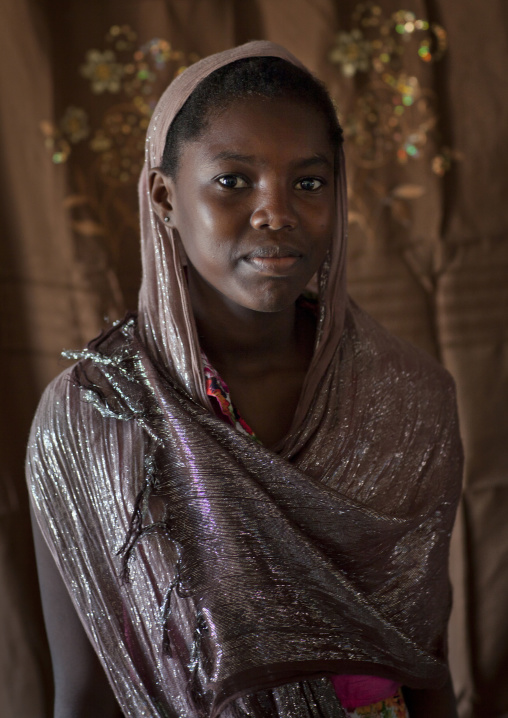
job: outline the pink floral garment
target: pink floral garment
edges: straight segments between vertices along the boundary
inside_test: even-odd
[[[365,706],[361,706],[346,712],[350,718],[410,718],[401,690],[399,690],[393,697]]]

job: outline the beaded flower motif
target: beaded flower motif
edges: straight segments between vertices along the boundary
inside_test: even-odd
[[[408,230],[412,220],[411,203],[425,195],[425,185],[403,179],[402,168],[406,168],[411,178],[412,164],[426,162],[430,172],[442,177],[461,156],[442,143],[438,130],[437,98],[432,88],[424,85],[425,80],[433,82],[427,67],[441,59],[447,48],[447,34],[441,26],[418,17],[414,12],[402,9],[386,16],[375,0],[365,0],[357,3],[352,14],[350,30],[337,33],[327,59],[340,70],[342,86],[354,84],[353,103],[347,109],[343,123],[349,172],[350,223],[357,224],[363,234],[375,238],[379,219],[387,207],[397,225]],[[394,168],[388,172],[376,172],[390,166]],[[393,180],[388,184],[388,175]]]

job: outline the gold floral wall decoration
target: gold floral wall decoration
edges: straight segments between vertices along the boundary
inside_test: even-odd
[[[92,129],[87,109],[71,105],[67,107],[61,119],[55,123],[45,121],[41,122],[41,128],[54,163],[59,164],[67,162],[72,152],[73,146],[87,139],[89,148],[99,156],[107,154],[106,158],[100,157],[99,166],[104,177],[114,181],[128,182],[139,175],[144,151],[133,164],[133,146],[126,147],[125,140],[138,135],[142,142],[152,113],[160,93],[156,89],[156,82],[163,74],[166,78],[170,67],[170,78],[178,75],[190,64],[200,58],[194,53],[186,54],[173,48],[169,42],[161,38],[154,38],[140,46],[136,46],[137,34],[127,25],[111,27],[106,36],[106,50],[90,49],[79,69],[80,75],[88,82],[92,95],[116,94],[118,102],[109,105],[105,113],[97,125]],[[139,141],[134,143],[139,150]]]
[[[381,7],[374,2],[361,2],[356,5],[352,18],[352,31],[338,34],[328,55],[330,62],[339,66],[344,77],[351,78],[364,74],[366,82],[359,87],[358,99],[344,126],[345,133],[355,150],[355,160],[365,166],[378,167],[393,159],[402,164],[420,156],[420,152],[436,122],[432,91],[422,87],[418,78],[407,70],[408,54],[416,55],[424,63],[438,62],[445,52],[447,43],[446,32],[441,26],[416,17],[415,13],[407,10],[399,10],[388,16],[384,15]],[[443,174],[449,166],[446,162],[435,162],[433,168],[437,174]]]
[[[113,25],[106,34],[104,47],[88,49],[77,70],[76,91],[85,101],[69,104],[59,119],[52,122],[45,120],[40,123],[45,143],[54,164],[66,167],[70,192],[63,202],[74,241],[75,255],[86,282],[101,299],[100,313],[117,318],[125,308],[134,306],[139,278],[138,233],[139,220],[135,192],[144,157],[145,136],[152,112],[162,91],[173,78],[198,59],[198,54],[178,51],[165,38],[154,38],[140,44],[136,33],[129,25]]]
[[[447,34],[443,27],[418,17],[413,11],[402,9],[387,15],[376,1],[358,2],[352,14],[350,30],[338,33],[328,55],[329,62],[337,66],[346,83],[354,83],[354,100],[343,122],[348,154],[352,167],[350,188],[351,220],[360,224],[366,233],[372,235],[384,207],[391,207],[393,220],[407,229],[411,223],[411,214],[408,205],[426,192],[424,185],[405,182],[391,187],[374,175],[372,171],[389,166],[410,168],[413,163],[425,161],[434,175],[442,176],[449,170],[453,161],[460,158],[457,152],[439,145],[437,102],[433,89],[423,86],[421,77],[429,76],[424,67],[440,61],[447,49]]]

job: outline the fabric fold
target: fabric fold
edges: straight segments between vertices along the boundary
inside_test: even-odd
[[[325,378],[328,391],[314,407],[317,414],[354,430],[340,440],[323,421],[310,440],[290,461],[244,436],[193,400],[147,354],[132,320],[92,344],[66,388],[79,413],[94,412],[93,433],[96,455],[89,451],[75,462],[78,475],[86,477],[87,465],[112,454],[122,457],[116,470],[125,506],[120,509],[125,524],[106,539],[118,549],[118,537],[127,533],[140,484],[124,481],[133,449],[142,443],[146,450],[138,462],[138,471],[147,470],[147,446],[151,446],[154,471],[148,471],[149,489],[144,495],[145,511],[140,515],[130,563],[131,583],[121,589],[118,559],[113,587],[97,574],[90,576],[92,592],[128,603],[130,614],[149,611],[135,630],[136,635],[148,620],[160,671],[169,670],[181,641],[182,614],[189,632],[183,646],[185,683],[214,716],[238,697],[289,683],[339,673],[373,674],[424,689],[446,681],[445,634],[450,601],[446,557],[460,481],[450,482],[449,476],[460,477],[460,449],[455,424],[441,420],[452,415],[454,398],[452,382],[433,361],[390,336],[352,304],[338,355]],[[47,498],[38,508],[42,527],[57,526],[49,471],[36,471],[35,496]],[[135,424],[140,435],[121,449],[106,446],[104,430]],[[98,506],[94,483],[84,479],[74,490],[87,494],[78,506]],[[140,572],[152,577],[156,602],[152,606],[138,581]],[[98,523],[93,511],[68,527],[70,535],[79,536],[84,526]],[[89,418],[79,428],[86,445],[91,439]],[[379,456],[383,442],[374,438],[391,436],[390,451]],[[39,453],[49,435],[42,433],[35,451]],[[172,655],[162,650],[166,630]],[[396,385],[404,375],[403,392],[397,396]],[[68,437],[73,428],[61,426],[61,437]],[[412,407],[410,423],[400,412]],[[69,449],[63,446],[61,458],[69,462]],[[355,392],[346,392],[355,376]],[[122,637],[123,648],[129,652],[126,636]],[[98,552],[90,564],[101,563]],[[47,536],[57,546],[59,537]]]

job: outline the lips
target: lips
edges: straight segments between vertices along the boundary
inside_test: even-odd
[[[253,269],[264,274],[282,276],[288,273],[302,258],[302,253],[298,250],[292,247],[274,246],[263,246],[255,249],[243,258]]]

